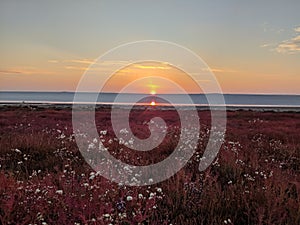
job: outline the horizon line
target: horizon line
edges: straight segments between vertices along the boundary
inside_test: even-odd
[[[228,93],[215,93],[211,92],[213,93],[188,93],[186,94],[193,95],[287,95],[300,96],[300,93],[250,93],[252,92],[246,93],[240,93],[236,92]],[[77,91],[61,91],[49,90],[45,91],[41,90],[0,90],[0,93],[8,92],[23,93],[30,93],[28,92],[35,93],[76,93],[76,92]],[[146,94],[151,95],[184,95],[184,93],[156,93],[156,94],[137,92],[129,92],[121,94],[138,94],[142,95]],[[84,92],[77,92],[77,93],[87,93],[94,94],[92,93],[99,94],[120,94],[117,92],[97,92],[88,91]]]

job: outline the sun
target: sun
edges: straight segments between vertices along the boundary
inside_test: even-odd
[[[157,103],[153,100],[154,101],[151,101],[150,105],[153,106],[157,105],[155,104]]]
[[[150,91],[151,96],[152,95],[155,95],[157,93],[155,92],[157,91],[154,90]]]

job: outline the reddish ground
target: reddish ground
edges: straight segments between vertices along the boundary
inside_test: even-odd
[[[70,109],[5,107],[0,109],[0,224],[180,224],[300,224],[300,113],[287,113],[240,111],[228,112],[228,120],[225,141],[215,162],[206,171],[199,173],[198,168],[199,162],[207,142],[210,126],[210,113],[206,111],[199,112],[201,127],[199,145],[197,152],[183,169],[171,178],[159,184],[141,187],[129,187],[116,184],[94,173],[81,156],[74,139],[72,128],[72,113]],[[180,125],[176,111],[135,110],[131,112],[130,124],[133,131],[140,139],[149,136],[149,131],[145,123],[155,116],[164,118],[168,126],[166,139],[159,147],[150,152],[134,152],[114,139],[114,133],[111,127],[109,108],[96,111],[97,128],[105,145],[109,148],[110,153],[125,162],[138,165],[145,165],[160,161],[169,155],[177,144]]]

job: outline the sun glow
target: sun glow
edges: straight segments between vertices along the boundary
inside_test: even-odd
[[[152,95],[155,95],[157,93],[155,92],[157,91],[154,90],[150,91],[151,96]]]
[[[153,106],[157,105],[156,104],[155,101],[151,101],[150,105]]]

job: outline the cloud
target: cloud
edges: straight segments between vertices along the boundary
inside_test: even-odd
[[[163,66],[149,65],[147,65],[135,64],[134,66],[135,68],[144,69],[158,69],[167,70],[171,68],[170,66],[165,66],[167,65]]]
[[[95,61],[91,59],[74,59],[62,60],[53,59],[46,61],[49,63],[70,63],[74,64],[72,63],[79,64],[91,64]]]
[[[131,61],[114,60],[113,60],[108,60],[110,61],[105,61],[101,62],[101,65],[105,66],[120,65],[126,66],[132,63]]]
[[[83,71],[88,69],[92,70],[101,71],[109,71],[108,68],[119,66],[123,67],[130,66],[130,65],[135,62],[130,61],[118,60],[110,60],[97,62],[97,60],[95,59],[84,58],[80,59],[75,59],[55,60],[57,59],[48,60],[48,63],[56,63],[54,64],[60,63],[63,68],[68,70],[72,70]],[[136,63],[138,64],[133,64],[133,68],[140,69],[155,69],[168,70],[172,68],[168,63],[164,62],[154,63],[146,62],[146,64]]]
[[[49,63],[54,63],[71,64],[83,64],[88,65],[97,64],[97,63],[96,59],[82,58],[84,59],[74,59],[56,60],[57,59],[48,60]],[[108,61],[101,61],[101,65],[107,66],[112,65],[117,65],[115,64],[121,65],[125,65],[130,64],[130,61],[112,60]]]
[[[117,61],[119,60],[112,61],[114,60],[108,61],[101,61],[101,63],[96,63],[98,62],[94,59],[85,58],[81,59],[74,59],[56,60],[57,59],[48,60],[48,64],[49,63],[61,64],[62,68],[64,68],[70,70],[85,70],[89,68],[89,66],[94,66],[89,69],[96,70],[95,69],[95,66],[99,65],[102,67],[107,67],[115,65],[123,65],[125,66],[131,63],[130,61]],[[101,70],[101,68],[100,67],[96,69],[97,70]]]
[[[280,53],[292,54],[299,53],[300,53],[300,35],[299,35],[289,40],[284,41],[277,46],[276,51]]]
[[[105,72],[109,72],[111,67],[116,65],[121,66],[126,66],[131,63],[130,61],[112,60],[102,61],[98,63],[97,63],[96,59],[86,58],[78,58],[76,59],[59,59],[61,60],[56,59],[52,59],[47,61],[49,63],[53,64],[57,64],[63,69],[73,71],[79,71],[83,72],[87,70],[92,71]]]
[[[212,72],[223,73],[237,73],[238,71],[237,70],[229,69],[214,68],[211,69]]]
[[[208,69],[203,69],[203,71],[209,71],[217,73],[235,73],[239,72],[239,71],[231,69],[225,68],[212,68]]]
[[[65,66],[64,68],[68,70],[78,70],[76,71],[80,70],[78,71],[84,71],[88,68],[86,67],[72,66]]]
[[[293,30],[298,33],[300,33],[300,26],[296,28]]]
[[[35,75],[33,74],[42,75],[49,75],[54,74],[53,72],[39,69],[40,68],[31,67],[28,67],[24,68],[16,68],[0,70],[0,74],[4,74],[5,75],[10,74],[14,74],[31,75]]]
[[[271,43],[266,43],[259,46],[262,48],[272,47],[276,45],[277,44]]]
[[[0,70],[0,74],[22,74],[22,72],[21,71],[9,70]]]
[[[49,63],[61,63],[61,65],[64,69],[68,70],[81,71],[85,71],[88,69],[92,71],[106,72],[110,72],[111,68],[120,67],[125,67],[130,66],[130,65],[135,62],[130,61],[118,60],[110,60],[97,62],[96,60],[85,58],[81,59],[67,59],[59,61],[60,60],[48,60]],[[169,64],[164,62],[154,63],[147,62],[143,64],[139,63],[133,64],[130,70],[131,71],[135,69],[153,69],[168,70],[172,68]],[[125,69],[124,71],[128,72],[129,70],[130,69]]]
[[[279,44],[278,45],[275,50],[279,53],[288,54],[293,54],[300,53],[300,34],[296,35],[298,36],[291,38],[293,39],[286,40],[282,42]],[[297,33],[300,33],[300,27],[298,27],[293,30]]]
[[[89,64],[87,65],[94,63],[94,60],[92,59],[73,59],[69,60],[64,60],[64,62],[70,63],[85,64]]]

